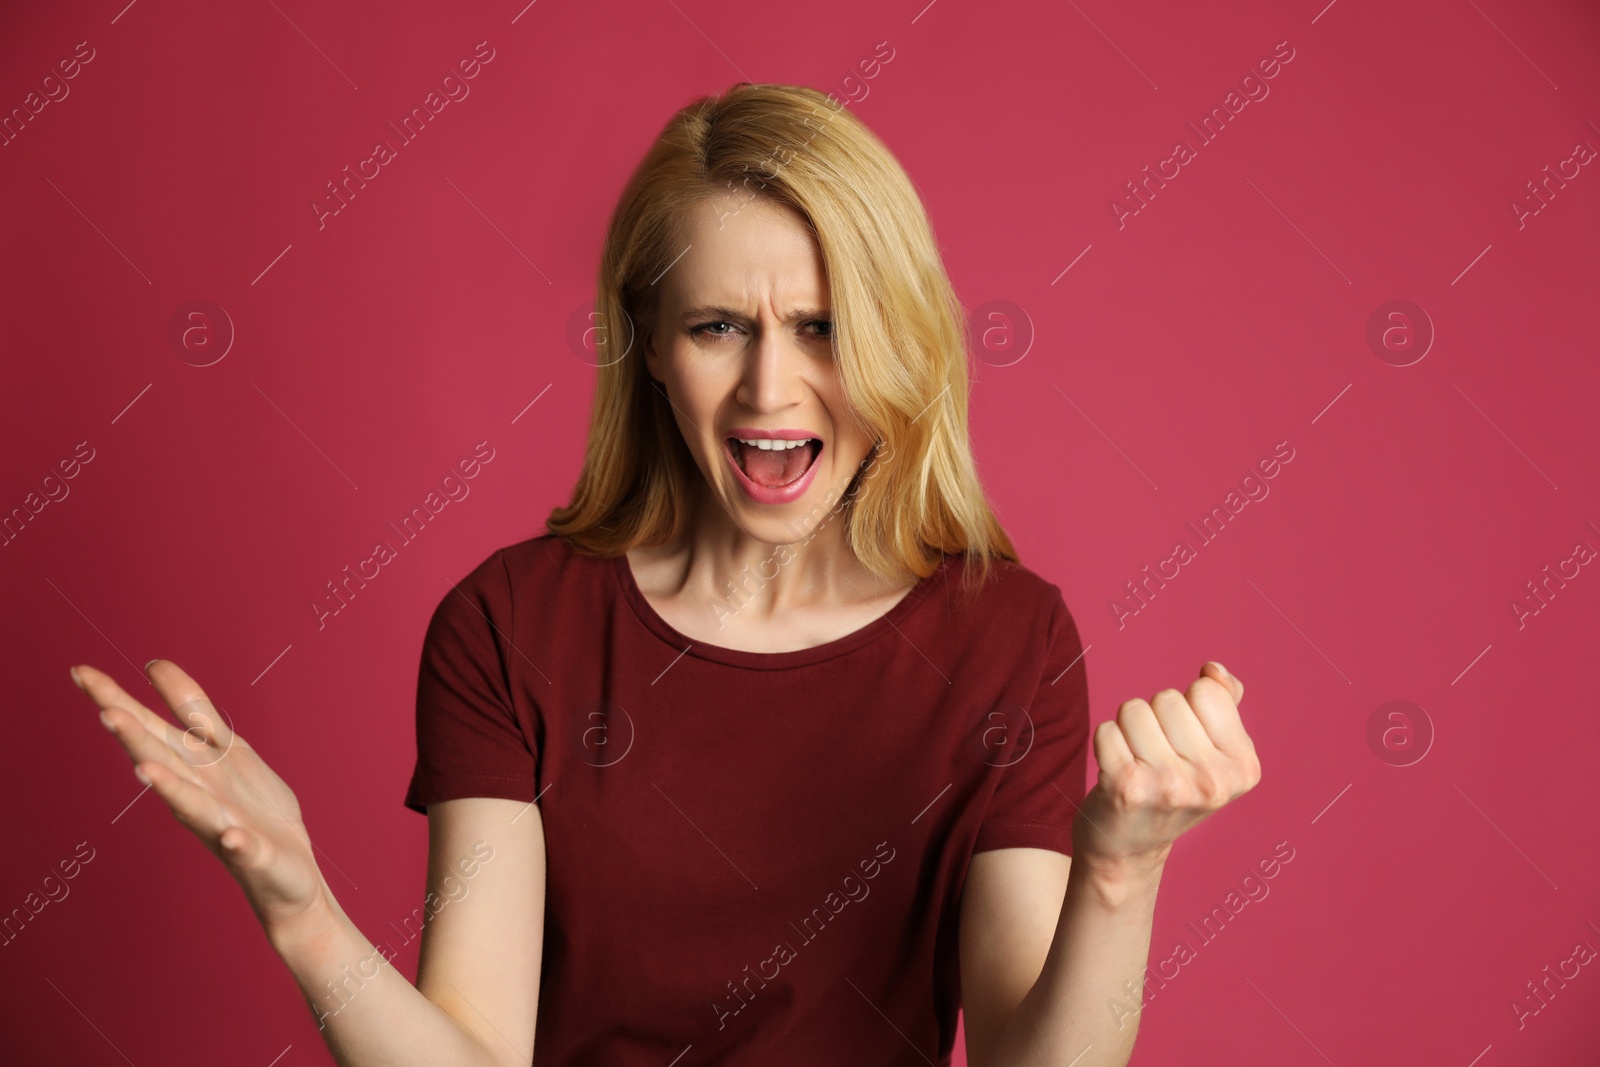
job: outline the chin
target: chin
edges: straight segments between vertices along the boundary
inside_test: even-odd
[[[766,544],[793,544],[808,541],[829,523],[839,520],[834,514],[841,491],[823,483],[820,477],[797,498],[785,504],[765,504],[751,500],[738,485],[731,485],[726,490],[724,509],[736,525],[750,537]]]

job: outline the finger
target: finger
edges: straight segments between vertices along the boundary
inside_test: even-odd
[[[1151,699],[1150,704],[1169,744],[1176,753],[1192,763],[1198,763],[1217,756],[1217,748],[1186,696],[1175,689],[1168,688],[1157,692]]]
[[[1119,707],[1117,720],[1130,751],[1137,759],[1153,765],[1174,764],[1178,762],[1178,754],[1168,740],[1159,720],[1148,702],[1135,698],[1123,702]]]
[[[1102,774],[1114,775],[1136,761],[1116,720],[1109,719],[1096,726],[1093,739],[1096,761]]]
[[[158,691],[184,725],[189,736],[184,745],[192,753],[198,745],[213,745],[225,752],[234,740],[234,733],[222,714],[195,680],[170,660],[156,659],[149,664],[149,676]]]
[[[1207,673],[1194,680],[1187,692],[1188,702],[1212,743],[1219,752],[1235,754],[1248,750],[1252,744],[1244,727],[1231,690]]]
[[[159,766],[171,770],[173,775],[197,782],[192,772],[183,761],[180,755],[143,727],[127,709],[112,705],[101,712],[107,728],[117,739],[136,766],[142,764]]]
[[[116,707],[130,715],[140,726],[162,740],[175,752],[181,749],[183,742],[182,731],[177,729],[164,717],[150,710],[123,689],[108,675],[88,665],[77,665],[73,670],[82,688],[104,712]]]
[[[158,793],[169,806],[177,820],[210,844],[222,848],[220,838],[230,827],[238,829],[240,821],[209,791],[187,780],[166,765],[142,763],[137,766],[150,780],[151,788]],[[236,832],[229,839],[239,840]],[[223,849],[231,855],[232,849]]]
[[[1202,676],[1211,676],[1224,685],[1228,689],[1235,704],[1241,703],[1244,695],[1244,684],[1241,680],[1229,674],[1223,665],[1215,661],[1208,661],[1202,667],[1200,672]]]

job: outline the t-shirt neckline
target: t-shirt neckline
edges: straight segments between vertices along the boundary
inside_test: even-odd
[[[863,626],[839,638],[809,648],[780,652],[756,652],[726,647],[695,640],[676,630],[654,609],[639,587],[626,554],[620,553],[612,559],[612,569],[624,598],[646,628],[689,656],[727,665],[756,670],[773,670],[807,666],[855,651],[893,630],[944,580],[955,557],[947,552],[932,574],[922,579],[886,612]]]

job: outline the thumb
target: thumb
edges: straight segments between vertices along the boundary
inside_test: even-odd
[[[1202,667],[1200,671],[1201,676],[1209,676],[1220,683],[1228,690],[1236,705],[1242,701],[1244,693],[1244,686],[1242,681],[1230,675],[1220,662],[1214,661],[1207,661]]]
[[[253,832],[238,824],[234,824],[226,828],[219,836],[218,842],[221,848],[223,857],[242,873],[260,866],[265,856],[266,846],[259,834]]]

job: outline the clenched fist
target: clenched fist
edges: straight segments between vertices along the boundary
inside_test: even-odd
[[[1121,878],[1135,871],[1144,876],[1162,867],[1175,839],[1209,815],[1256,786],[1261,776],[1254,745],[1242,725],[1238,707],[1244,693],[1243,683],[1214,662],[1208,662],[1185,693],[1163,688],[1148,701],[1136,698],[1122,702],[1115,719],[1099,724],[1094,733],[1094,749],[1099,768],[1099,780],[1083,801],[1073,828],[1075,862],[1083,862],[1091,871]]]

